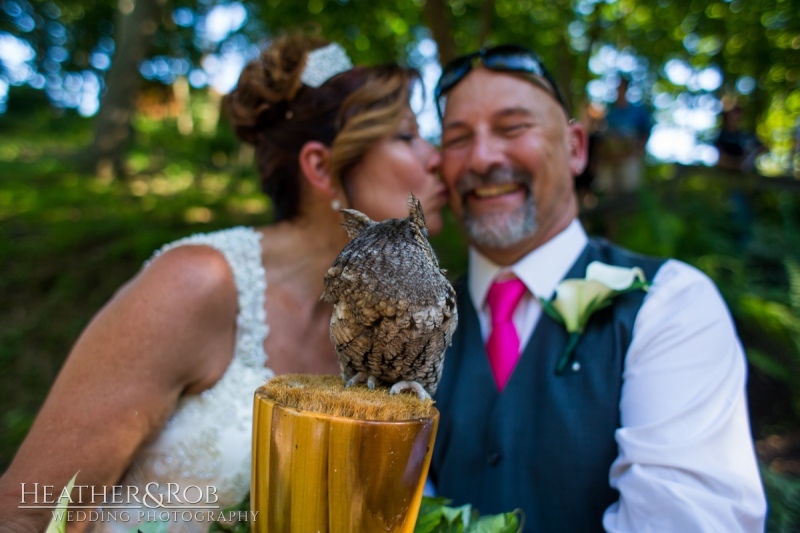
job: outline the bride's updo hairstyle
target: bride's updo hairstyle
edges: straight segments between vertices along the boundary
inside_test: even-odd
[[[331,174],[342,183],[347,173],[376,142],[394,133],[402,120],[409,101],[411,82],[419,77],[415,71],[394,65],[375,67],[356,67],[336,75],[317,88],[303,84],[301,79],[308,52],[327,45],[328,41],[315,36],[292,34],[275,39],[259,57],[248,64],[240,75],[237,86],[225,99],[223,104],[238,137],[254,146],[262,189],[272,200],[276,221],[293,219],[301,213],[301,171],[299,165],[299,155],[303,145],[310,141],[318,141],[331,148]]]

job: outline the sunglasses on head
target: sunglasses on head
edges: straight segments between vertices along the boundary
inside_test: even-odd
[[[538,55],[525,47],[514,45],[502,45],[485,49],[457,58],[445,66],[434,91],[434,96],[440,118],[443,116],[443,96],[467,76],[473,68],[479,64],[493,71],[519,73],[525,75],[527,79],[535,83],[552,95],[569,115],[570,111],[554,80],[542,63]]]

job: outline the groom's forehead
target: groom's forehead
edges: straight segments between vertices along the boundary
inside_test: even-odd
[[[501,113],[507,110],[527,109],[536,102],[546,102],[558,105],[549,93],[536,84],[519,75],[513,73],[497,72],[486,69],[476,69],[471,72],[447,94],[444,103],[443,126],[447,126],[449,118],[466,114],[485,113]]]

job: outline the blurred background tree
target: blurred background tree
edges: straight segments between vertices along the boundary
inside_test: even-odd
[[[733,313],[750,361],[750,401],[754,432],[772,509],[769,531],[800,531],[800,233],[800,0],[258,0],[3,0],[0,4],[0,299],[0,468],[4,469],[27,431],[69,348],[92,315],[158,246],[180,236],[237,224],[260,225],[270,220],[270,204],[258,191],[250,151],[236,142],[219,111],[220,97],[232,87],[240,70],[276,32],[311,26],[344,45],[356,63],[399,61],[421,70],[427,95],[414,99],[423,133],[436,142],[439,129],[429,97],[443,61],[479,47],[508,41],[530,46],[539,52],[567,93],[579,118],[589,103],[602,106],[613,101],[621,75],[631,80],[630,99],[652,107],[655,124],[648,146],[648,178],[636,197],[584,205],[583,222],[595,234],[610,234],[621,243],[641,252],[678,257],[702,269],[717,282]],[[732,100],[744,110],[743,124],[766,146],[752,175],[715,170],[718,114]],[[451,223],[434,243],[444,264],[456,275],[465,268],[464,239]]]
[[[330,38],[342,42],[357,62],[373,63],[399,59],[419,67],[492,43],[517,42],[540,51],[580,111],[586,100],[611,102],[619,74],[632,78],[634,100],[650,101],[657,110],[655,140],[662,134],[680,141],[680,153],[662,148],[655,157],[686,163],[713,161],[714,153],[704,141],[714,129],[724,96],[735,97],[746,111],[746,122],[757,130],[770,152],[760,160],[761,171],[773,174],[792,173],[800,104],[800,21],[798,0],[693,0],[689,2],[670,0],[383,0],[219,2],[208,0],[93,0],[84,3],[72,0],[4,0],[0,24],[0,102],[12,106],[16,87],[26,86],[46,92],[55,108],[76,108],[84,115],[96,115],[94,140],[87,154],[93,167],[105,173],[124,174],[124,151],[130,140],[130,125],[143,81],[168,86],[180,104],[195,90],[228,91],[238,70],[275,31],[314,23]]]

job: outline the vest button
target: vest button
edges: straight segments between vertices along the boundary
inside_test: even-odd
[[[496,466],[502,459],[502,455],[496,452],[492,452],[494,453],[490,453],[487,457],[487,463],[491,466]]]

